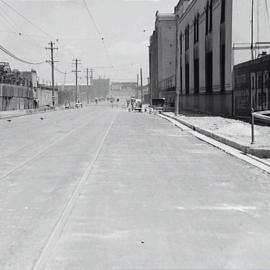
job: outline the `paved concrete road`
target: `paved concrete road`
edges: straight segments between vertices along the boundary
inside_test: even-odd
[[[91,107],[87,109],[57,112],[20,118],[10,122],[0,121],[0,260],[0,269],[35,269],[78,270],[138,269],[142,270],[211,269],[270,269],[270,217],[269,213],[270,201],[270,178],[267,174],[208,145],[156,116],[124,112],[104,107]]]

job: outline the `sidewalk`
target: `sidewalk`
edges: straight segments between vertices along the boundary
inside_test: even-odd
[[[54,109],[44,108],[38,108],[40,109],[35,109],[19,110],[1,111],[0,112],[0,120],[3,119],[15,118],[18,117],[28,115],[39,113],[42,113],[51,111]],[[59,110],[58,106],[57,108],[56,106],[55,110]]]
[[[255,127],[255,144],[251,145],[251,124],[238,120],[220,117],[216,116],[186,115],[180,115],[176,117],[173,113],[162,113],[166,116],[174,119],[194,130],[198,132],[214,139],[225,144],[233,147],[245,153],[254,155],[260,158],[270,158],[270,127],[258,126],[257,124]]]

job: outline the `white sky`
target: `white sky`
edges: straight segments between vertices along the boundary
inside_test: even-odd
[[[94,77],[104,76],[123,81],[130,80],[135,81],[140,68],[143,68],[145,80],[148,75],[148,53],[149,37],[154,26],[155,14],[156,10],[167,12],[172,11],[174,6],[177,1],[173,0],[148,1],[102,0],[86,0],[93,16],[104,38],[109,56],[105,52],[102,42],[91,20],[88,15],[82,0],[4,0],[52,36],[46,35],[30,25],[1,2],[0,3],[0,44],[18,56],[31,62],[38,62],[49,58],[49,52],[44,49],[53,37],[59,39],[58,50],[56,57],[60,62],[55,65],[60,69],[69,73],[72,69],[72,60],[76,58],[81,60],[81,84],[86,83],[86,68],[103,66],[107,67],[112,65],[116,68],[95,69]],[[51,81],[51,73],[49,64],[38,66],[32,66],[20,63],[0,52],[0,61],[10,62],[12,69],[29,70],[33,68],[37,70],[40,80]],[[64,75],[56,73],[56,81],[61,85],[64,80]],[[66,81],[74,84],[74,74],[68,74]]]
[[[86,67],[113,66],[114,68],[95,69],[95,77],[104,76],[115,81],[136,81],[136,77],[140,67],[143,67],[145,82],[148,75],[148,53],[149,37],[153,31],[156,11],[165,12],[171,12],[179,0],[86,0],[93,16],[104,38],[109,57],[105,51],[101,39],[88,15],[82,0],[4,0],[45,31],[47,35],[32,26],[20,17],[0,1],[0,44],[19,57],[32,62],[38,62],[49,58],[49,52],[44,49],[52,39],[59,38],[59,44],[55,44],[60,48],[56,54],[56,60],[60,61],[55,65],[59,70],[70,72],[72,68],[72,60],[76,58],[81,60],[80,84],[86,84]],[[14,60],[0,51],[0,61],[6,61],[10,63],[12,69],[28,70],[32,68],[37,70],[40,81],[51,81],[50,65],[34,66],[27,65]],[[62,84],[65,76],[56,72],[56,82]],[[66,83],[74,83],[74,74],[67,74]],[[266,34],[269,29],[262,28],[261,36]],[[246,29],[249,36],[249,24]],[[244,7],[249,13],[249,6]],[[265,0],[256,0],[263,2]]]

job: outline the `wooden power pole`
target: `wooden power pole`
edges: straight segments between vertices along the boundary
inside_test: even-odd
[[[75,59],[73,64],[75,64],[75,70],[71,71],[75,73],[75,105],[78,100],[78,73],[82,71],[80,71],[78,70],[78,66],[80,63],[80,62],[77,58]]]
[[[50,47],[45,48],[48,50],[50,50],[51,54],[51,60],[50,60],[46,62],[51,63],[51,71],[52,75],[51,73],[52,79],[52,106],[55,107],[55,86],[54,69],[54,65],[56,61],[54,59],[54,50],[56,50],[59,48],[54,47],[54,43],[52,41],[49,43]]]

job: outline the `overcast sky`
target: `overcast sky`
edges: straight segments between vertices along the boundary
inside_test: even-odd
[[[178,1],[174,0],[86,0],[96,23],[96,27],[88,14],[82,0],[4,0],[40,28],[38,30],[0,1],[0,44],[18,56],[28,61],[37,62],[49,59],[49,52],[44,49],[49,41],[58,39],[59,43],[55,45],[60,49],[56,52],[57,68],[63,71],[71,72],[73,59],[77,58],[81,60],[80,84],[86,83],[86,67],[106,67],[95,69],[95,76],[106,76],[115,81],[136,81],[136,76],[141,66],[144,71],[145,82],[148,75],[148,53],[149,37],[154,27],[156,9],[162,12],[172,12]],[[10,62],[12,69],[29,70],[33,68],[37,70],[40,81],[51,81],[50,65],[46,64],[39,66],[32,66],[20,63],[0,52],[1,61]],[[64,75],[56,72],[56,81],[61,85],[64,81]],[[66,82],[74,83],[74,74],[68,73]],[[245,8],[249,11],[248,4]],[[101,41],[104,36],[104,43]],[[113,64],[114,68],[110,68]]]
[[[45,0],[36,0],[32,1],[22,0],[11,1],[4,0],[38,26],[42,29],[37,29],[18,16],[15,12],[0,2],[0,41],[2,45],[21,58],[33,62],[38,62],[49,58],[49,54],[44,48],[51,39],[59,38],[58,50],[56,57],[60,62],[56,64],[59,70],[70,72],[72,68],[72,60],[76,58],[81,60],[81,83],[84,82],[86,74],[85,69],[89,67],[109,67],[113,64],[114,68],[95,69],[95,76],[103,76],[110,77],[114,80],[135,80],[140,67],[143,67],[145,77],[148,77],[148,54],[149,36],[154,27],[155,11],[171,12],[176,2],[175,0],[146,1],[138,0],[86,0],[97,25],[105,42],[105,48],[100,36],[89,16],[82,0]],[[2,52],[0,53],[1,61],[10,61],[11,67],[24,70],[33,68],[37,70],[40,80],[51,81],[50,68],[48,64],[40,66],[29,66],[13,60]],[[63,83],[65,76],[56,72],[56,79],[58,83]],[[74,82],[74,74],[68,74],[66,82]]]

